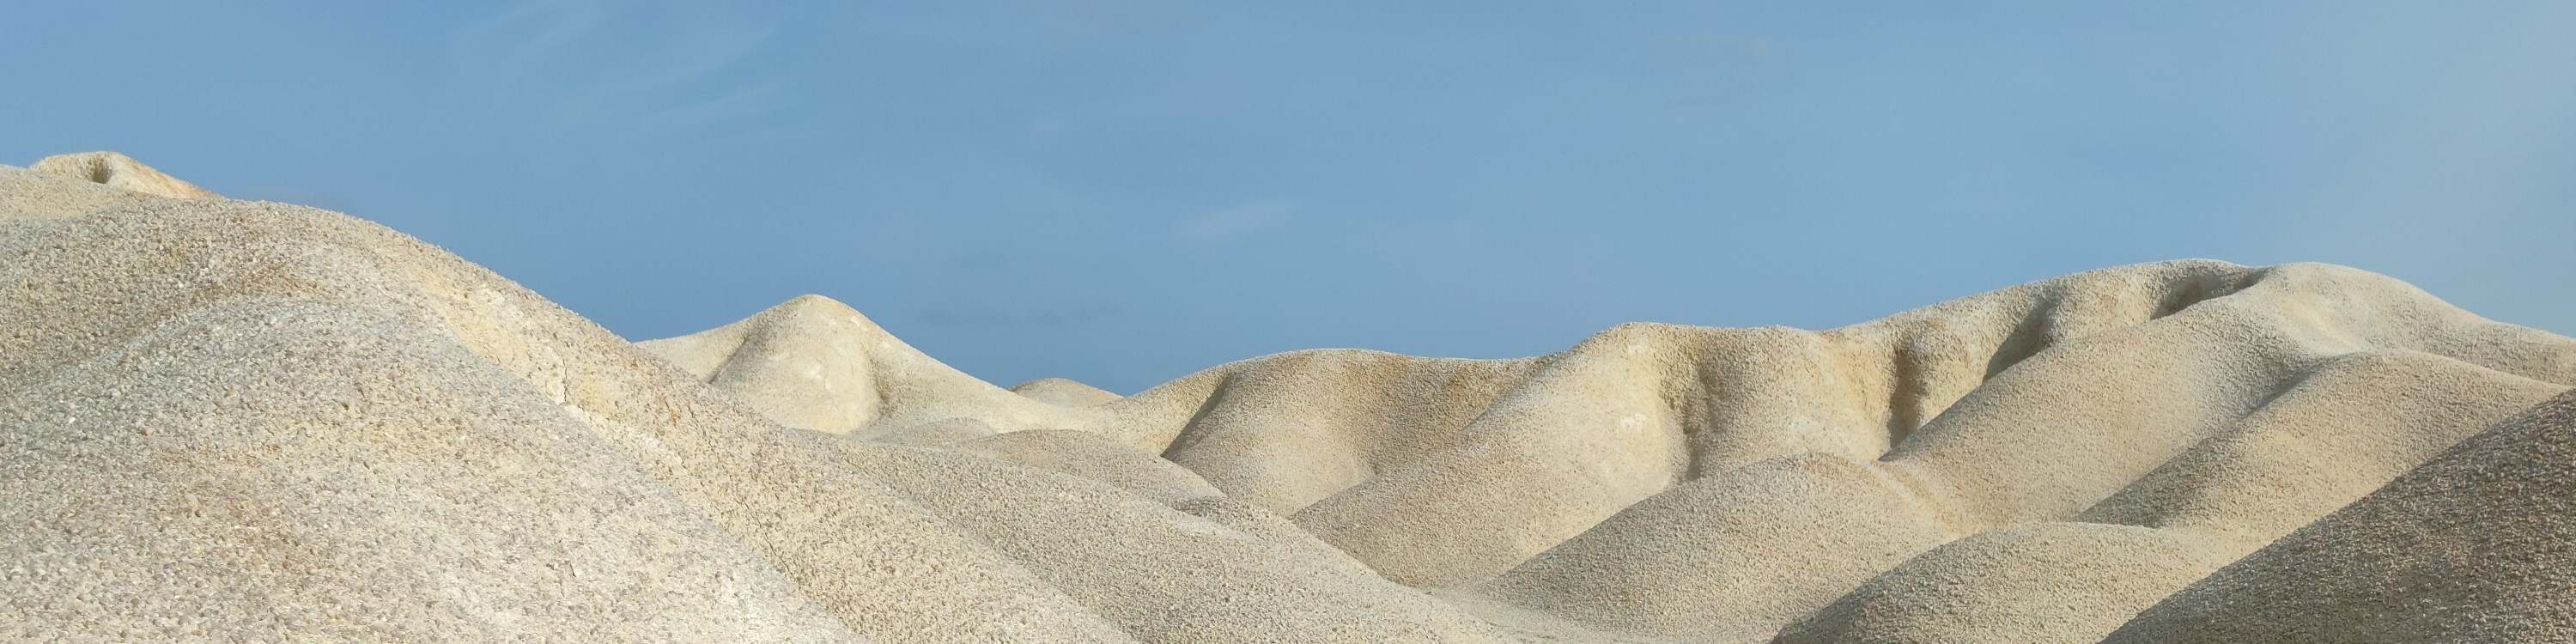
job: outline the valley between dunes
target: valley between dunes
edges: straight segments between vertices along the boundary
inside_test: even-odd
[[[2335,265],[2175,261],[2105,268],[1949,300],[1836,330],[1621,324],[1545,357],[1474,361],[1329,348],[1244,358],[1124,397],[1061,378],[999,387],[945,366],[838,301],[807,295],[700,334],[632,343],[504,278],[417,239],[349,215],[276,202],[230,200],[112,152],[0,167],[0,641],[1588,642],[1757,643],[2576,642],[2576,367],[2576,339],[2483,319],[2393,278]]]

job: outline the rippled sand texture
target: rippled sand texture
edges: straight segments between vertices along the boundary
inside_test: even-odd
[[[2109,268],[1978,294],[1832,331],[1623,324],[1549,356],[1508,360],[1422,358],[1346,348],[1292,352],[1227,363],[1126,397],[1059,378],[1000,388],[943,365],[839,302],[808,295],[702,334],[632,344],[481,267],[371,222],[308,207],[225,199],[111,152],[0,167],[0,640],[447,640],[1033,642],[2500,642],[2576,640],[2576,396],[2576,340],[2483,319],[2388,277],[2321,263],[2254,267],[2197,259]]]

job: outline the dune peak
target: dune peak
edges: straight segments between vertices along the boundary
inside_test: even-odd
[[[220,199],[220,195],[169,175],[121,153],[109,150],[49,156],[29,165],[30,170],[160,197],[198,199]]]

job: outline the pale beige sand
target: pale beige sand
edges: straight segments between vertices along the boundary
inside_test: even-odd
[[[2564,641],[2575,612],[2568,399],[2523,412],[2576,384],[2576,340],[2481,319],[2391,278],[2323,264],[2250,267],[2199,259],[2111,268],[1979,294],[1833,331],[1623,324],[1550,356],[1509,360],[1423,358],[1341,348],[1231,362],[1127,397],[1054,378],[1002,389],[940,364],[843,304],[810,295],[699,335],[631,344],[491,273],[414,239],[335,212],[217,197],[120,156],[91,154],[33,171],[0,166],[0,640],[551,639],[599,641],[1728,642]]]
[[[2151,608],[2104,641],[2118,644],[2254,642],[2576,642],[2576,394],[2565,394],[2467,440],[2355,502],[2212,574]]]
[[[58,155],[38,160],[26,169],[99,184],[114,188],[158,197],[218,199],[220,195],[163,173],[120,153],[105,151]]]
[[[0,233],[0,441],[0,640],[68,640],[457,639],[1024,641],[1128,641],[1120,629],[993,548],[861,472],[815,435],[785,431],[628,343],[499,277],[416,240],[345,215],[267,202],[147,199],[90,211],[25,211],[12,202]],[[14,168],[0,168],[1,195],[80,183]]]
[[[1122,397],[1117,394],[1076,381],[1062,378],[1042,378],[1015,385],[1009,390],[1032,399],[1067,406],[1090,406],[1114,401]]]

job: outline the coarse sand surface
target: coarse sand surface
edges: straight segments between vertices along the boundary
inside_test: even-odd
[[[843,303],[808,295],[700,334],[631,343],[494,273],[376,223],[309,207],[224,198],[117,153],[91,152],[0,168],[0,641],[1581,642],[1764,643],[2567,642],[2576,634],[2576,339],[2482,319],[2390,277],[2338,266],[2183,260],[2107,268],[1976,294],[1834,330],[1624,324],[1548,356],[1501,360],[1425,358],[1354,349],[1303,350],[1230,362],[1127,396],[1054,377],[1003,389],[941,364]]]

